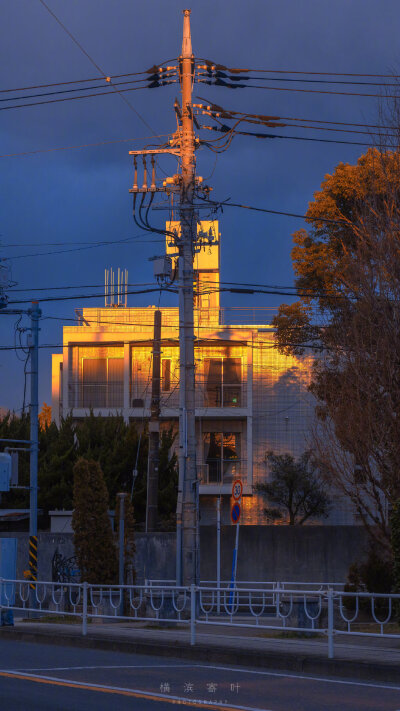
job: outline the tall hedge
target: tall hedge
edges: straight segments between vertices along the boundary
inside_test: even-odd
[[[94,584],[112,584],[117,582],[117,554],[110,520],[108,512],[109,504],[109,497],[102,470],[97,461],[80,458],[74,466],[73,504],[74,508],[72,519],[72,526],[74,534],[74,546],[82,581]]]

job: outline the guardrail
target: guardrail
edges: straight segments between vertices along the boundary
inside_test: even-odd
[[[247,588],[268,590],[272,591],[276,589],[282,590],[289,589],[322,591],[331,589],[340,591],[344,589],[345,583],[333,582],[316,582],[280,581],[244,581],[235,581],[235,587],[239,589]],[[202,580],[199,587],[206,586],[219,587],[221,590],[225,588],[230,588],[232,583],[231,580],[223,580],[219,581],[213,580]],[[156,585],[175,586],[176,582],[175,579],[145,579],[145,585],[150,586]]]
[[[22,613],[75,616],[81,620],[82,634],[86,636],[88,622],[97,618],[136,622],[155,622],[176,624],[188,629],[192,646],[196,641],[196,629],[197,625],[271,631],[275,633],[291,633],[310,636],[323,635],[327,640],[329,658],[334,658],[334,636],[350,636],[400,640],[400,594],[352,593],[330,587],[318,590],[308,587],[285,588],[276,583],[274,587],[218,587],[214,585],[187,586],[157,585],[152,581],[142,585],[90,585],[86,583],[60,583],[41,581],[34,583],[30,581],[0,579],[0,611],[11,610]]]

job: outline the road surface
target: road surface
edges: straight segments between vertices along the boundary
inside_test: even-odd
[[[9,638],[0,640],[0,706],[3,711],[80,711],[109,711],[113,709],[135,711],[160,711],[182,705],[188,708],[201,708],[249,711],[400,711],[400,671],[398,685],[327,678],[231,666],[210,665],[165,658],[62,646],[14,641]]]

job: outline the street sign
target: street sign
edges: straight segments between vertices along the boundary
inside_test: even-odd
[[[233,482],[232,489],[232,496],[235,501],[239,501],[242,496],[243,487],[242,483],[240,479],[238,479]]]
[[[234,524],[238,523],[240,518],[241,512],[241,507],[239,503],[234,503],[231,510],[231,519]]]

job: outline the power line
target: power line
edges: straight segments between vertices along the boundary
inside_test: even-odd
[[[31,102],[22,104],[18,104],[4,107],[0,107],[0,111],[4,111],[13,109],[30,107],[35,106],[39,106],[47,104],[58,103],[63,102],[90,98],[100,96],[109,96],[113,94],[108,91],[104,92],[97,92],[80,96],[67,97],[56,99],[47,100],[38,102]],[[130,87],[132,88],[120,89],[118,91],[119,95],[120,94],[130,91],[141,90],[149,88],[147,87]]]
[[[156,239],[152,240],[148,239],[140,240],[135,237],[127,238],[123,240],[119,240],[92,244],[86,246],[76,247],[70,249],[56,250],[44,252],[37,252],[20,255],[14,255],[11,257],[3,257],[2,261],[12,261],[17,259],[48,256],[92,249],[117,244],[128,244],[133,241],[137,244],[141,243],[143,244],[158,243],[163,240]],[[139,237],[143,236],[142,233]]]
[[[44,153],[77,149],[100,146],[119,143],[143,140],[147,140],[169,136],[171,134],[159,134],[155,136],[150,136],[133,138],[115,139],[102,141],[94,143],[90,143],[44,149],[39,149],[31,151],[26,151],[18,153],[0,154],[0,158],[13,157],[19,157]]]
[[[220,201],[222,202],[213,201],[197,196],[206,202],[210,203],[210,206],[218,208],[228,206],[235,207],[260,212],[291,217],[298,218],[309,221],[319,222],[334,223],[338,224],[343,223],[347,224],[346,220],[336,219],[320,216],[317,218],[312,218],[306,215],[284,211],[280,211],[276,210],[257,207],[241,204],[233,203],[230,201]]]
[[[233,68],[231,68],[219,63],[210,61],[212,60],[203,59],[207,64],[213,66],[217,70],[224,70],[233,73],[242,73],[257,72],[261,73],[286,74],[316,75],[321,76],[343,76],[360,77],[383,78],[389,78],[391,79],[400,78],[400,75],[390,74],[380,74],[358,73],[335,72],[303,71],[298,70],[266,69]]]
[[[328,143],[373,147],[373,144],[361,141],[349,141],[338,139],[330,139],[299,136],[288,136],[277,134],[257,133],[253,132],[239,131],[235,129],[230,129],[234,135],[239,135],[252,136],[261,139],[273,139],[275,138],[283,140],[291,140]],[[229,131],[216,126],[212,126],[211,130],[225,134],[228,134]],[[391,146],[380,146],[386,148]],[[210,128],[206,127],[202,126],[202,128]]]
[[[380,124],[370,124],[340,121],[322,120],[318,120],[309,118],[288,116],[271,116],[260,114],[247,113],[234,110],[225,109],[206,98],[198,96],[198,99],[207,102],[207,105],[193,105],[198,109],[206,110],[218,116],[219,113],[222,114],[222,118],[228,118],[225,114],[230,115],[233,117],[240,116],[250,118],[259,119],[260,122],[268,122],[278,120],[287,120],[296,122],[301,121],[308,123],[313,123],[346,126],[351,126],[365,128],[376,128],[382,130],[393,130],[393,126],[388,126]]]
[[[51,9],[44,0],[38,0],[42,5],[70,38],[98,71],[103,76],[106,74],[76,38],[68,29],[65,25]],[[155,132],[145,119],[129,101],[125,96],[122,96],[122,92],[128,90],[115,90],[118,92],[123,100],[154,135]]]
[[[83,294],[67,296],[57,297],[44,297],[40,299],[41,303],[46,302],[67,301],[75,299],[81,299],[104,298],[104,293],[99,293],[97,294]],[[160,290],[160,285],[155,288],[151,288],[132,291],[128,289],[126,293],[129,295],[133,295],[157,292]],[[9,305],[18,304],[31,303],[32,299],[26,299],[24,300],[17,300],[8,302]],[[163,287],[165,291],[173,293],[178,293],[177,289],[169,287]],[[1,316],[1,310],[0,313]]]
[[[99,76],[91,78],[64,81],[21,87],[4,89],[0,89],[0,94],[8,93],[12,92],[25,91],[44,88],[50,88],[60,86],[74,85],[80,83],[90,83],[95,81],[99,81]],[[132,72],[114,75],[110,75],[109,77],[103,76],[104,81],[108,81],[110,79],[123,78],[131,76],[136,76],[153,73],[153,68],[138,72]]]
[[[242,76],[243,77],[230,76],[222,71],[217,71],[213,73],[199,72],[198,71],[197,76],[202,77],[207,77],[210,79],[227,79],[231,81],[245,81],[249,80],[252,81],[257,80],[279,82],[281,83],[286,82],[309,83],[345,85],[391,87],[398,87],[398,83],[388,83],[363,81],[319,79],[276,77]]]
[[[222,79],[210,80],[199,79],[196,83],[203,83],[212,86],[219,86],[232,89],[240,88],[257,89],[286,92],[309,93],[327,95],[352,96],[373,98],[398,99],[399,95],[379,94],[373,94],[350,92],[345,92],[331,91],[319,89],[309,89],[267,86],[263,86],[251,84],[230,84]]]
[[[77,87],[70,89],[63,89],[59,90],[26,95],[20,96],[14,96],[10,98],[0,98],[0,102],[7,102],[20,100],[24,100],[32,98],[37,98],[56,95],[61,94],[68,94],[78,92],[90,92],[94,89],[101,88],[107,88],[107,86],[117,86],[129,84],[134,84],[149,81],[146,77],[145,78],[120,82],[116,82],[112,85],[108,84],[97,84],[93,86],[89,87]]]

